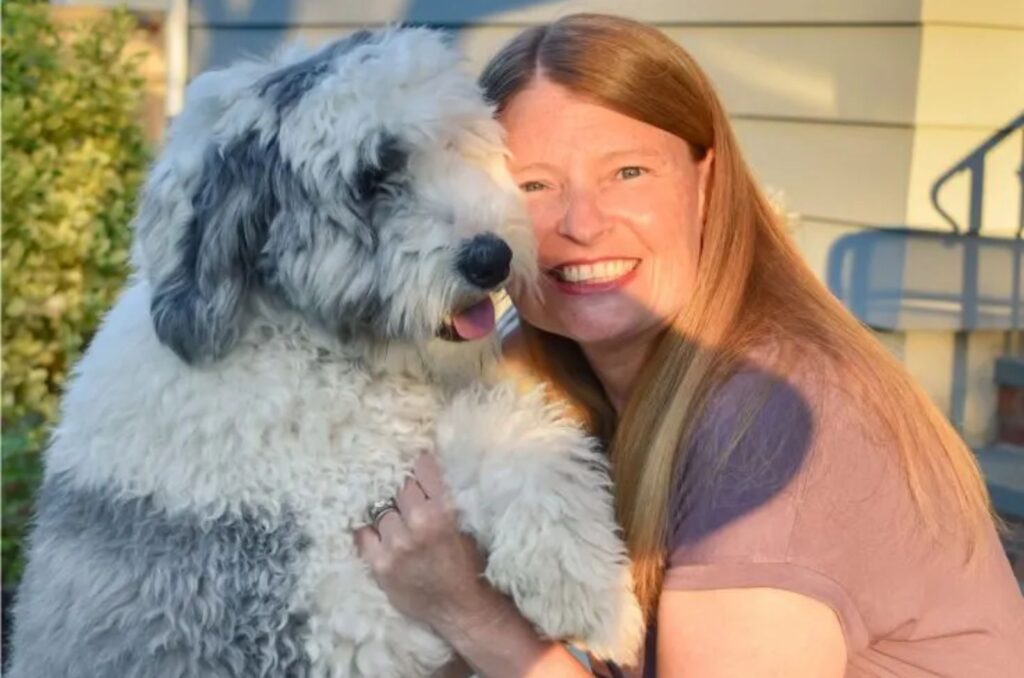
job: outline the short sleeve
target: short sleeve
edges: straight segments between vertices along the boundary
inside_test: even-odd
[[[673,498],[671,542],[663,587],[668,590],[704,590],[724,588],[777,588],[808,596],[831,607],[840,619],[849,649],[859,649],[867,645],[867,633],[854,601],[842,583],[814,563],[814,559],[792,558],[795,532],[803,528],[804,494],[819,443],[813,393],[769,373],[750,366],[728,380],[710,400],[702,421],[690,444],[686,468],[701,464],[701,474],[683,474],[700,479],[679,484]]]
[[[800,594],[816,600],[830,607],[836,614],[842,627],[847,647],[852,651],[859,651],[868,645],[868,634],[854,601],[842,586],[826,574],[795,563],[783,561],[739,561],[716,563],[671,565],[667,571],[663,583],[663,590],[687,590],[691,591],[721,589],[750,588],[773,588]]]

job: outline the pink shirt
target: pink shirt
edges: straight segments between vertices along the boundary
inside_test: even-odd
[[[674,499],[673,535],[663,588],[670,590],[770,587],[793,591],[823,602],[834,610],[842,626],[848,653],[847,677],[886,676],[944,676],[970,678],[1024,676],[1024,600],[992,525],[984,533],[976,565],[968,569],[959,552],[930,537],[915,513],[893,449],[864,422],[856,397],[843,392],[840,380],[820,374],[799,375],[784,380],[752,365],[732,378],[712,399],[692,447],[691,463],[714,464],[715,452],[746,426],[749,433],[714,479],[691,492],[686,502]],[[625,674],[653,676],[657,629],[651,629],[645,669]],[[765,406],[753,420],[743,414],[751,403]]]

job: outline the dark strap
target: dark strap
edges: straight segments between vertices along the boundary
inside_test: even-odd
[[[612,661],[605,661],[600,663],[592,662],[592,673],[597,678],[625,678],[624,674],[620,668]]]

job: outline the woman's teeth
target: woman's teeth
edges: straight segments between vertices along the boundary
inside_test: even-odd
[[[599,283],[615,280],[632,271],[640,261],[636,259],[605,260],[594,264],[568,265],[556,267],[550,271],[555,277],[564,282],[581,283]]]

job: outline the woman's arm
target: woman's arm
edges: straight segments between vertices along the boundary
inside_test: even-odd
[[[486,611],[475,620],[469,616],[455,624],[435,626],[435,630],[449,641],[457,652],[479,675],[489,678],[537,677],[593,678],[591,674],[561,645],[540,639],[530,624],[507,598],[491,589],[483,593],[481,603],[488,597],[494,597],[489,603],[484,603]]]
[[[658,637],[657,658],[658,674],[662,676],[679,676],[688,675],[715,678],[737,676],[784,676],[788,678],[842,678],[847,662],[844,636],[837,616],[828,606],[812,598],[788,591],[770,588],[751,588],[696,591],[666,590],[661,595],[658,612]]]
[[[417,463],[414,471],[416,480],[407,482],[396,498],[399,511],[386,513],[377,523],[377,529],[366,527],[356,531],[357,547],[391,602],[399,611],[430,626],[450,644],[479,675],[489,678],[555,676],[569,678],[591,675],[570,653],[556,643],[540,639],[530,624],[507,598],[492,588],[481,577],[484,561],[472,539],[460,531],[438,467],[432,457],[425,455]]]

